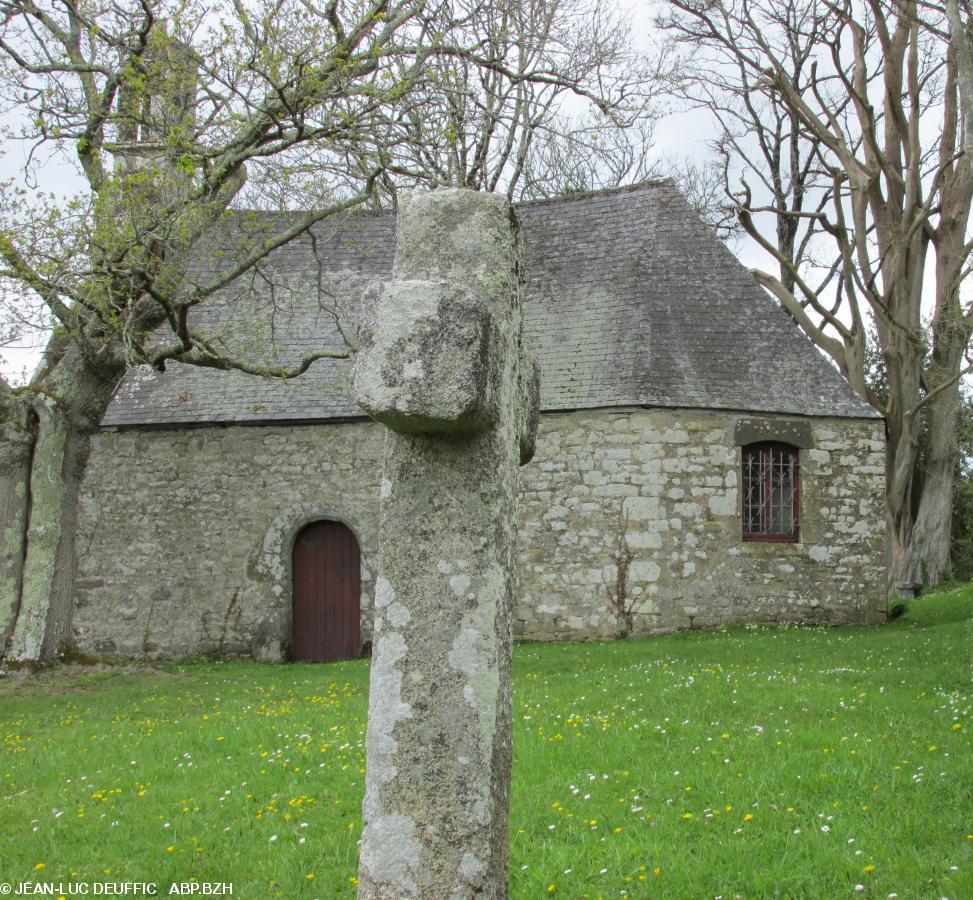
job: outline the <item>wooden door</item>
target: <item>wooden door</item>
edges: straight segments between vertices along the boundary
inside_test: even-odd
[[[340,522],[318,521],[304,527],[296,538],[293,551],[293,599],[292,654],[294,659],[319,662],[358,658],[361,652],[360,629],[360,552],[357,540],[351,530]]]

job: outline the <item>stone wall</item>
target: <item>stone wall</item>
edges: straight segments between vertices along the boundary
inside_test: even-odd
[[[667,631],[688,627],[751,623],[875,623],[885,621],[884,425],[880,420],[810,419],[814,448],[800,451],[800,542],[788,543],[742,542],[741,491],[741,448],[732,443],[737,415],[698,411],[645,410],[620,412],[581,412],[542,419],[535,462],[522,471],[522,508],[519,540],[521,589],[514,622],[519,638],[546,640]]]
[[[884,435],[882,421],[812,418],[812,448],[801,450],[801,541],[795,544],[744,543],[741,539],[740,448],[734,444],[734,414],[669,410],[603,410],[543,416],[535,460],[522,470],[518,598],[514,614],[514,631],[519,639],[579,639],[748,622],[881,622],[885,618]],[[294,536],[308,522],[327,517],[345,522],[357,535],[362,551],[363,637],[369,637],[382,447],[381,428],[367,421],[328,425],[224,427],[142,431],[102,431],[96,438],[84,483],[74,637],[80,650],[106,656],[158,658],[206,654],[252,654],[261,659],[281,659],[290,636],[290,556]]]
[[[136,431],[103,431],[95,438],[83,485],[74,638],[78,648],[97,655],[148,658],[248,654],[267,660],[279,659],[290,636],[291,556],[294,538],[305,524],[320,519],[339,519],[353,530],[362,550],[362,606],[370,603],[374,588],[372,565],[376,552],[382,437],[379,426],[366,422],[322,426],[255,426]]]

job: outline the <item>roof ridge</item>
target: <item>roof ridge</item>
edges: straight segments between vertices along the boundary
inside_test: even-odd
[[[516,208],[540,206],[619,195],[653,189],[676,186],[673,179],[667,177],[658,179],[648,179],[631,184],[583,191],[575,191],[551,197],[546,197],[515,201],[512,205]],[[248,215],[266,217],[299,217],[318,210],[266,210],[251,208],[231,208],[225,214],[229,216],[241,216]],[[386,207],[375,209],[363,206],[356,206],[335,213],[335,215],[379,217],[395,213],[395,207]]]
[[[579,200],[585,200],[636,192],[665,187],[674,188],[675,184],[672,178],[662,178],[660,179],[649,179],[631,184],[585,191],[578,191],[552,197],[518,201],[512,205],[516,208],[528,206],[543,206]]]

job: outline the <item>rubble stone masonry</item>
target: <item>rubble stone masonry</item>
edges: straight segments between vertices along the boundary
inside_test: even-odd
[[[535,460],[522,473],[514,631],[520,640],[576,640],[745,623],[878,623],[885,620],[886,541],[884,519],[885,440],[882,420],[760,416],[773,434],[774,424],[811,423],[811,447],[800,449],[800,541],[792,543],[743,542],[741,512],[741,448],[735,442],[735,424],[746,415],[721,411],[620,408],[542,415]],[[96,436],[83,486],[74,639],[80,651],[108,657],[174,658],[199,655],[250,655],[263,660],[283,659],[290,641],[291,551],[295,534],[316,519],[338,519],[354,530],[362,549],[362,634],[370,637],[382,451],[381,428],[368,421],[299,425],[257,425],[147,430],[104,430]]]

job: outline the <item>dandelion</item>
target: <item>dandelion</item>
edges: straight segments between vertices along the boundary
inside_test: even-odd
[[[33,868],[34,871],[39,871],[47,867],[45,863],[37,863]]]
[[[865,866],[863,870],[867,875],[875,871],[876,866],[871,864]]]

